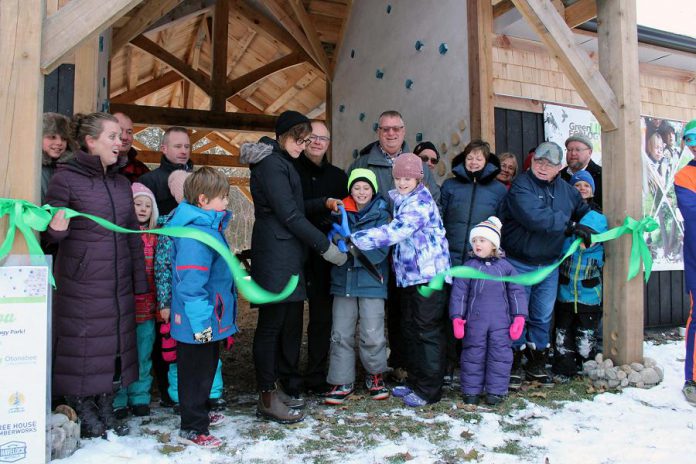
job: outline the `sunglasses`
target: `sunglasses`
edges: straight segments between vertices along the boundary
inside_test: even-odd
[[[428,163],[432,165],[436,165],[438,163],[438,159],[435,157],[430,157],[426,155],[422,156],[419,156],[423,162]]]
[[[689,146],[693,146],[696,145],[696,134],[691,134],[684,136],[685,145]]]

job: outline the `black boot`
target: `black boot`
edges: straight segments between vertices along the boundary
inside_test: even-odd
[[[107,430],[111,430],[118,436],[124,436],[129,434],[130,430],[128,425],[118,420],[114,414],[113,403],[114,394],[101,394],[96,396],[96,401],[99,417]]]
[[[75,410],[80,421],[81,433],[81,438],[93,438],[105,436],[106,427],[99,417],[97,406],[93,397],[88,397],[66,396],[66,400],[69,406]]]
[[[513,362],[510,375],[509,389],[514,391],[518,390],[521,386],[522,380],[524,376],[524,370],[522,364],[523,350],[513,350]]]
[[[544,350],[530,350],[529,354],[530,358],[525,370],[527,380],[539,382],[543,386],[553,387],[554,383],[546,367],[548,356],[548,349]]]

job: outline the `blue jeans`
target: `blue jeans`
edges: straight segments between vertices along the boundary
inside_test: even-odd
[[[529,316],[526,322],[524,331],[519,340],[513,342],[513,349],[520,350],[525,343],[532,349],[542,350],[550,346],[550,325],[558,289],[558,269],[556,269],[542,281],[532,286],[524,286],[529,298]],[[526,264],[511,258],[506,258],[520,274],[535,271],[546,266]]]

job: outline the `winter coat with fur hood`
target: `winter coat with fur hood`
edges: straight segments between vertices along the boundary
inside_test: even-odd
[[[307,255],[307,247],[320,254],[328,250],[330,244],[326,235],[311,224],[304,214],[311,214],[324,207],[322,200],[304,202],[301,181],[289,154],[283,150],[276,141],[267,137],[262,137],[258,143],[243,144],[239,161],[250,165],[250,188],[254,205],[255,220],[252,233],[251,256],[251,277],[262,287],[271,292],[280,292],[286,285],[291,276],[296,275],[301,276],[295,291],[284,301],[291,302],[303,301],[306,297],[303,268]]]

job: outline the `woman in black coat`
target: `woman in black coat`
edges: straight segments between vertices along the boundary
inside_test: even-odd
[[[276,141],[264,136],[257,144],[243,144],[240,160],[251,165],[250,187],[255,209],[255,221],[252,234],[251,257],[251,277],[263,288],[276,293],[283,289],[292,275],[300,275],[300,281],[294,292],[281,303],[260,305],[253,351],[258,387],[260,391],[257,415],[283,423],[301,422],[305,415],[298,410],[305,405],[300,397],[301,383],[298,366],[302,333],[303,303],[306,297],[303,269],[308,247],[328,261],[341,266],[346,260],[346,256],[306,219],[305,213],[311,214],[323,208],[336,209],[338,200],[321,198],[304,203],[300,179],[292,163],[303,151],[311,133],[310,120],[296,111],[286,111],[279,116],[276,126]],[[283,390],[276,387],[277,379],[281,380]]]

